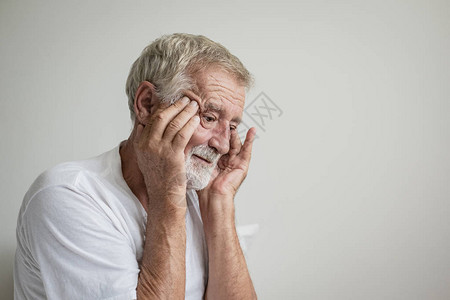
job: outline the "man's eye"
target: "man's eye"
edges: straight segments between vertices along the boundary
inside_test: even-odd
[[[215,118],[211,116],[203,116],[204,120],[208,122],[214,122],[215,120]]]
[[[230,130],[233,131],[237,129],[236,126],[230,126]]]

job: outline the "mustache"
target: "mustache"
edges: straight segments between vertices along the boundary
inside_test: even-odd
[[[209,161],[210,162],[215,163],[219,160],[221,156],[215,149],[205,145],[200,145],[193,147],[191,150],[191,155],[196,155],[201,157]]]

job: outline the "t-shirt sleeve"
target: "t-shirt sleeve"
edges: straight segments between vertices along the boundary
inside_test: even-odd
[[[26,239],[30,252],[38,266],[48,299],[105,299],[116,300],[136,298],[136,290],[139,268],[135,253],[130,238],[118,224],[108,210],[89,196],[68,186],[53,186],[42,190],[35,194],[30,200],[24,213],[21,231]]]

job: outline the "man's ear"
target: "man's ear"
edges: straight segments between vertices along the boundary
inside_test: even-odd
[[[159,101],[159,100],[156,94],[155,88],[153,84],[147,81],[140,82],[140,84],[136,92],[134,102],[134,110],[136,117],[137,121],[142,124],[147,124],[148,120],[150,116],[155,110]]]

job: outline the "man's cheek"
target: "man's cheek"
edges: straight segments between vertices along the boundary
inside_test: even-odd
[[[186,147],[184,152],[186,156],[192,148],[199,145],[207,145],[210,137],[211,133],[200,125],[199,124],[196,130],[192,136]]]

